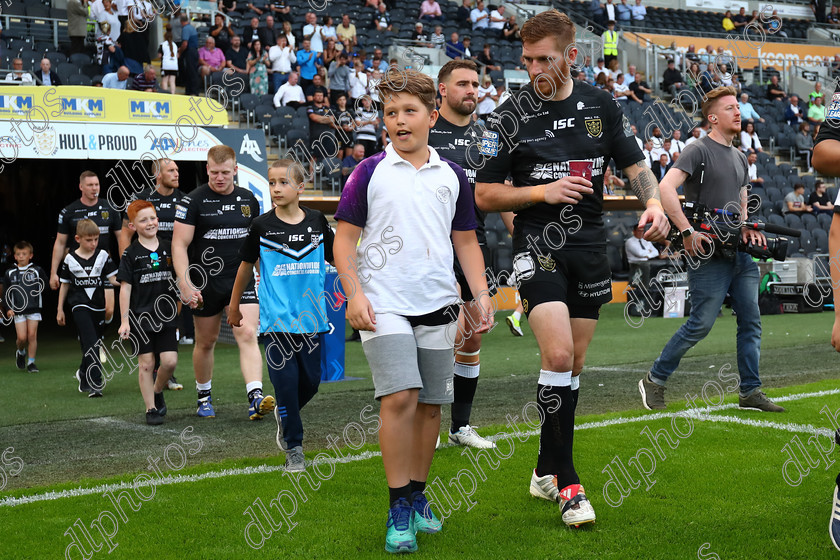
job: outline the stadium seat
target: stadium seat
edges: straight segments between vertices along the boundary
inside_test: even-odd
[[[70,55],[68,61],[73,64],[77,65],[80,68],[87,64],[91,64],[93,62],[91,58],[88,54],[84,53],[75,53]]]
[[[804,229],[803,226],[802,219],[798,215],[788,212],[790,213],[785,214],[784,219],[785,223],[788,227],[801,230]]]
[[[799,239],[800,251],[806,255],[810,256],[812,254],[816,252],[816,244],[811,235],[809,231],[803,231],[801,236]]]
[[[67,85],[78,85],[89,86],[93,84],[90,77],[84,74],[71,74],[65,83]]]
[[[288,132],[285,139],[287,148],[296,150],[299,149],[298,141],[302,141],[309,152],[309,132],[308,127],[304,129],[292,127]]]
[[[280,107],[275,110],[276,116],[282,117],[291,122],[298,114],[294,107],[283,106],[285,107]]]
[[[811,214],[804,214],[801,218],[802,226],[809,231],[811,231],[820,227],[816,217]]]
[[[67,83],[69,76],[80,73],[80,68],[74,64],[67,62],[59,64],[54,70],[62,81]]]
[[[768,223],[781,226],[786,226],[785,219],[781,216],[777,214],[772,214],[768,216]]]
[[[258,95],[247,93],[242,93],[239,98],[239,108],[240,122],[244,114],[247,126],[250,126],[251,121],[253,118],[253,112],[259,103],[260,100]]]
[[[28,2],[25,9],[25,14],[30,17],[37,18],[50,18],[50,8],[42,4],[38,4],[34,2]]]
[[[828,235],[824,230],[820,229],[816,229],[811,231],[811,235],[814,241],[815,247],[816,252],[821,253],[828,253]]]
[[[819,223],[823,230],[828,231],[830,227],[832,219],[832,215],[826,214],[820,213],[822,214],[817,215],[818,224]]]
[[[800,248],[799,239],[795,237],[790,237],[789,241],[787,253],[786,257],[790,258],[799,253]]]
[[[67,61],[67,56],[60,52],[48,52],[44,54],[45,58],[49,59],[53,68],[58,66],[58,65]]]
[[[91,64],[86,64],[81,67],[81,73],[93,79],[93,78],[101,73],[102,69],[100,65],[93,63],[89,63]]]
[[[341,186],[341,162],[338,158],[332,157],[326,157],[321,163],[321,177],[325,179],[330,185],[331,190],[335,191],[339,191]]]

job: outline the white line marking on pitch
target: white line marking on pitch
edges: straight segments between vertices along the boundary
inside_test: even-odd
[[[808,425],[786,424],[728,416],[714,416],[707,413],[736,408],[737,404],[731,403],[719,406],[693,409],[685,411],[694,418],[716,422],[731,422],[754,427],[764,427],[787,431],[831,435],[833,431],[813,427]],[[0,500],[0,507],[11,507],[43,501],[51,501],[65,498],[86,496],[111,491],[130,489],[134,487],[131,481],[88,488],[80,488],[19,497],[8,497]],[[285,467],[262,465],[257,467],[250,467],[213,471],[196,475],[178,475],[155,481],[155,485],[170,485],[236,476],[258,474],[283,471]],[[575,430],[582,430],[662,419],[677,414],[660,412],[632,417],[622,417],[596,422],[589,422],[576,426]],[[350,463],[382,456],[379,451],[366,451],[357,455],[350,455],[339,458],[330,457],[313,461],[313,464]],[[776,403],[839,394],[840,389],[796,394],[773,399]],[[505,433],[486,438],[492,440],[510,439],[518,435]],[[530,436],[538,434],[537,429],[519,433]]]

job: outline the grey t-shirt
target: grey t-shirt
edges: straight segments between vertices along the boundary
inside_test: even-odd
[[[789,192],[784,198],[785,203],[783,207],[784,214],[790,211],[788,208],[787,203],[789,202],[793,204],[793,212],[803,211],[805,209],[803,207],[805,203],[804,195],[796,195],[795,192]]]
[[[685,200],[699,202],[710,208],[725,208],[727,204],[736,204],[740,209],[741,189],[749,184],[748,162],[745,155],[735,147],[725,146],[706,136],[692,143],[685,148],[673,167],[688,173],[688,177],[685,182]]]

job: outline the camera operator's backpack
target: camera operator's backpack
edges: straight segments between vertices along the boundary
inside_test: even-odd
[[[780,282],[781,278],[778,274],[772,271],[768,271],[761,278],[759,289],[758,303],[761,315],[773,315],[782,313],[782,304],[780,299],[776,295],[772,294],[768,284],[772,282]]]

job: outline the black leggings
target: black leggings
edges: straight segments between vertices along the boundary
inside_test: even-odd
[[[82,354],[81,364],[79,368],[83,388],[87,387],[100,392],[103,387],[102,375],[98,344],[103,331],[104,317],[104,311],[95,311],[85,308],[78,308],[71,311],[78,331]]]

